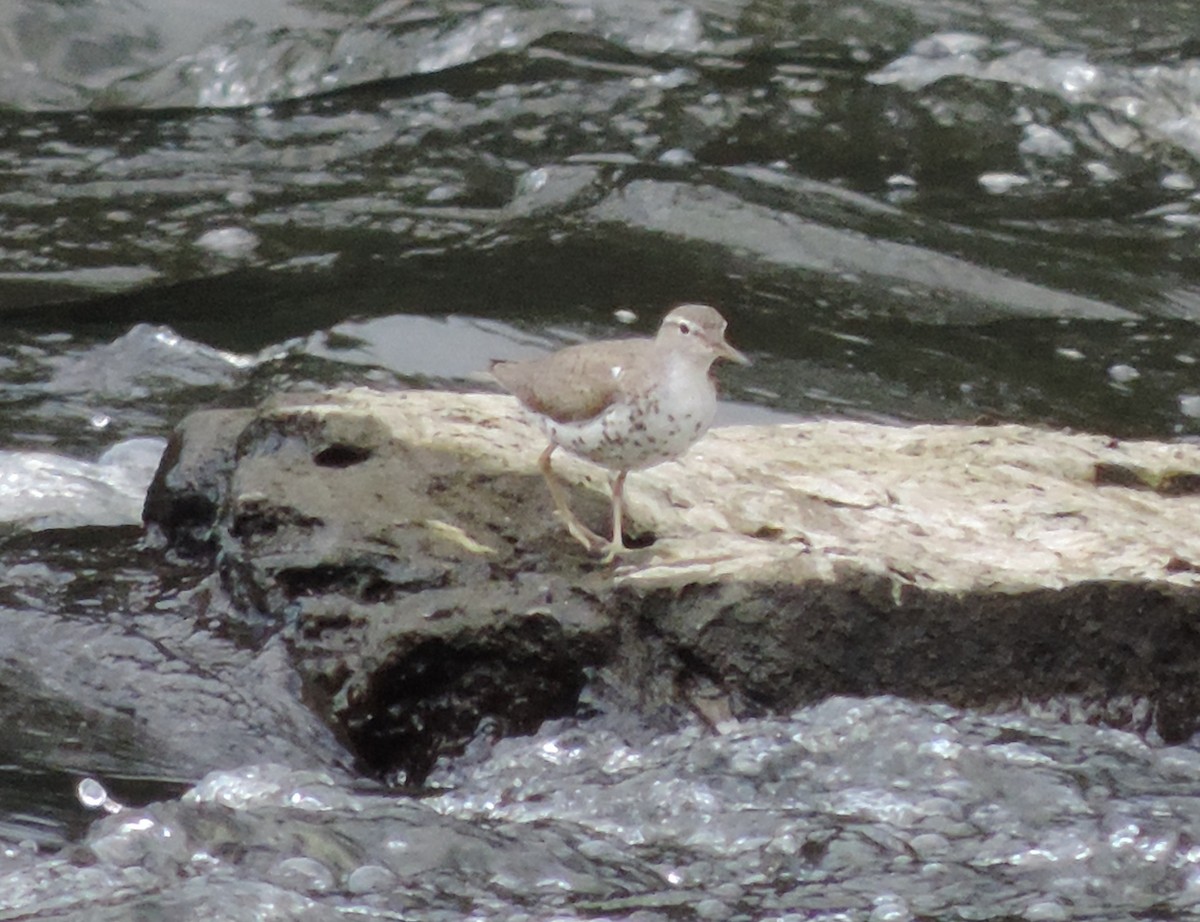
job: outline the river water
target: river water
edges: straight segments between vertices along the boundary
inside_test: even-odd
[[[435,771],[433,795],[405,805],[337,770],[336,741],[299,745],[314,730],[281,699],[262,709],[296,730],[276,736],[251,702],[173,711],[136,695],[141,664],[181,691],[232,675],[263,696],[286,671],[276,649],[249,646],[193,614],[202,573],[139,542],[140,501],[170,428],[189,411],[340,385],[479,387],[488,359],[520,356],[576,339],[651,329],[664,308],[683,299],[718,304],[754,367],[722,371],[725,421],[767,422],[819,415],[898,421],[1021,421],[1132,437],[1193,438],[1200,430],[1200,32],[1189,2],[783,0],[443,2],[7,0],[0,10],[0,612],[5,759],[0,777],[0,918],[123,919],[151,909],[150,893],[179,918],[243,899],[246,917],[531,918],[1191,918],[1198,913],[1197,752],[1090,726],[1067,706],[990,716],[889,699],[833,702],[710,737],[694,726],[650,731],[614,714],[499,744]],[[310,790],[361,847],[336,859],[299,846],[289,791]],[[100,821],[75,798],[75,782],[92,775],[147,812]],[[460,842],[420,871],[397,845],[428,827]],[[214,841],[264,842],[271,861],[232,860]],[[237,831],[205,825],[213,801],[242,811]],[[89,659],[89,643],[129,642],[128,657]],[[137,837],[166,830],[194,846],[187,854]],[[211,770],[206,788],[179,793]]]

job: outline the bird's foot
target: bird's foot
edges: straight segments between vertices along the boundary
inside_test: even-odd
[[[584,525],[573,514],[561,516],[569,532],[590,554],[598,554],[602,552],[609,546],[610,542]]]
[[[599,550],[603,552],[600,557],[600,562],[606,565],[611,563],[619,556],[629,550],[624,544],[619,533],[613,541],[606,541]]]

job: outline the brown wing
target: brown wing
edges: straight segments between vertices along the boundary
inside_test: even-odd
[[[636,368],[645,362],[652,346],[652,340],[604,340],[571,346],[542,358],[518,362],[496,362],[491,369],[496,378],[527,407],[558,422],[579,422],[595,417],[625,393],[625,386]],[[613,369],[621,369],[619,376]]]

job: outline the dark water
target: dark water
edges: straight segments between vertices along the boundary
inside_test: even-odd
[[[339,385],[479,387],[486,361],[600,335],[649,330],[669,304],[688,299],[718,304],[754,367],[723,371],[727,420],[770,421],[817,414],[906,421],[1011,420],[1146,438],[1194,437],[1200,430],[1200,44],[1192,3],[944,2],[454,3],[236,2],[105,4],[11,0],[0,9],[0,559],[6,689],[49,683],[28,701],[46,702],[52,734],[18,706],[5,711],[0,840],[55,849],[80,837],[89,817],[74,800],[73,779],[98,772],[129,802],[169,797],[194,776],[170,753],[147,761],[120,723],[64,741],[63,695],[101,693],[54,677],[78,677],[89,629],[119,627],[162,653],[162,666],[215,675],[256,655],[194,617],[193,574],[137,543],[140,499],[166,433],[193,408],[251,404],[271,394]],[[1146,749],[1129,777],[1113,791],[1147,829],[1171,802],[1176,833],[1123,834],[1117,818],[1044,844],[1056,862],[1091,846],[1094,859],[1064,903],[1018,849],[981,859],[970,836],[943,901],[912,902],[909,870],[872,864],[900,901],[874,903],[850,887],[828,918],[905,918],[918,911],[952,913],[997,892],[996,913],[1068,919],[1071,902],[1187,919],[1195,909],[1194,819],[1168,792],[1195,756]],[[766,850],[741,903],[726,889],[708,910],[765,919],[818,911],[802,900],[769,906],[787,844]],[[626,834],[564,807],[559,819],[602,830],[631,861],[666,866]],[[1082,742],[1066,733],[1061,766],[1101,753],[1119,764],[1127,739]],[[64,648],[21,646],[28,626],[55,617]],[[142,713],[122,681],[96,682],[114,712]],[[166,615],[206,638],[201,651],[162,626]],[[894,720],[922,728],[933,718],[896,702]],[[687,736],[675,739],[685,760],[710,758]],[[508,758],[537,765],[540,740]],[[741,805],[712,815],[739,830]],[[12,885],[33,875],[18,849]],[[1037,810],[1018,833],[1036,844]],[[689,849],[686,832],[656,850]],[[478,817],[487,791],[460,808]],[[817,827],[842,814],[819,805]],[[1162,864],[1137,865],[1144,844]],[[620,745],[587,756],[604,766]],[[842,715],[797,715],[800,726]]]
[[[613,309],[633,309],[645,330],[672,301],[711,300],[730,315],[733,336],[760,359],[757,369],[731,380],[732,397],[793,412],[936,419],[1001,418],[1157,437],[1195,432],[1197,168],[1195,23],[1185,4],[1008,4],[966,9],[955,3],[754,4],[715,2],[699,7],[628,4],[496,6],[381,5],[353,12],[339,6],[219,5],[188,13],[17,2],[3,12],[9,46],[8,111],[0,122],[0,309],[9,330],[69,334],[84,350],[143,322],[165,324],[194,342],[245,353],[276,346],[298,351],[352,317],[462,317],[591,335],[614,331]],[[450,359],[432,373],[398,351],[390,370],[405,376],[458,378],[470,370]]]

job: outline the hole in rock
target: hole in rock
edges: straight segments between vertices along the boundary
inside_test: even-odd
[[[335,443],[318,452],[312,460],[319,466],[333,468],[347,468],[361,463],[369,459],[373,453],[370,449],[360,446],[341,443]]]

